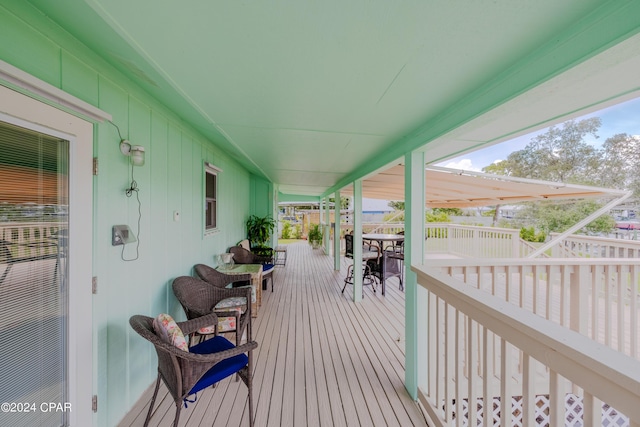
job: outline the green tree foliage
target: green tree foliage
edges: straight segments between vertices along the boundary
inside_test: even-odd
[[[446,215],[450,216],[463,216],[464,212],[459,208],[435,208],[434,207],[433,212],[437,214],[442,213],[448,214]]]
[[[520,230],[520,238],[526,241],[531,242],[544,242],[546,238],[546,234],[544,232],[540,232],[536,233],[534,227],[522,227]]]
[[[451,220],[446,212],[438,211],[434,210],[430,212],[428,210],[426,213],[426,222],[451,222]]]
[[[546,133],[534,137],[524,149],[511,153],[506,160],[482,168],[486,172],[532,179],[581,184],[594,184],[597,177],[594,173],[601,166],[602,153],[584,140],[589,136],[598,138],[597,132],[602,123],[600,118],[594,117],[575,122],[571,120],[566,122],[560,127],[551,126]]]
[[[599,149],[588,143],[589,139],[597,139],[599,129],[602,123],[600,118],[595,117],[577,121],[571,120],[560,125],[549,128],[548,131],[535,137],[523,149],[509,154],[507,159],[486,166],[483,171],[488,173],[549,181],[588,185],[611,188],[632,190],[640,197],[640,175],[636,172],[640,167],[640,137],[621,133],[608,138]],[[527,224],[535,223],[535,228],[544,232],[562,232],[599,208],[601,204],[595,201],[581,201],[531,204],[528,208],[517,214],[516,223]],[[604,215],[584,228],[586,233],[611,232],[616,224],[611,217]]]
[[[602,186],[632,190],[638,198],[640,195],[640,176],[637,172],[640,167],[640,137],[636,135],[632,136],[625,133],[610,136],[603,144],[603,157],[598,175],[602,181]]]
[[[291,239],[292,231],[292,225],[290,221],[283,221],[282,231],[282,235],[281,238],[284,239]]]
[[[340,208],[341,210],[345,210],[349,208],[350,204],[350,198],[345,196],[340,196]],[[335,202],[335,198],[333,197],[334,198],[329,198],[329,203],[333,203]]]
[[[565,203],[551,202],[530,204],[517,215],[529,218],[529,223],[533,222],[536,229],[540,230],[547,234],[553,232],[561,233],[588,216],[601,207],[599,203],[593,200],[583,200],[577,202]],[[590,234],[607,233],[612,231],[615,226],[615,221],[608,215],[602,215],[584,227],[585,231]]]
[[[405,209],[405,202],[403,201],[390,201],[388,204],[388,206],[398,211],[404,211]]]

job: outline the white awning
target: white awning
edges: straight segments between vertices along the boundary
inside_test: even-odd
[[[430,208],[461,208],[509,204],[528,201],[616,197],[626,195],[627,191],[593,187],[503,176],[432,166],[427,166],[426,171],[426,206]],[[389,200],[404,200],[404,165],[396,165],[369,178],[363,180],[363,197],[367,198]],[[352,189],[347,187],[341,190],[341,195],[352,195]]]

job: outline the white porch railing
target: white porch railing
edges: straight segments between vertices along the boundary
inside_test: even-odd
[[[36,222],[32,223],[0,223],[0,251],[6,250],[10,251],[12,259],[20,259],[57,254],[58,248],[58,237],[55,235],[61,230],[61,224],[57,222]],[[4,257],[1,253],[0,257]]]
[[[640,241],[632,240],[616,239],[575,235],[573,235],[566,238],[553,248],[553,257],[559,258],[564,257],[619,258],[640,258]],[[558,236],[552,232],[551,237]]]
[[[511,229],[488,227],[469,226],[449,223],[426,223],[426,235],[427,239],[426,248],[427,253],[446,253],[462,257],[485,258],[506,258],[523,257],[536,249],[521,240],[517,229]]]
[[[638,291],[640,268],[628,259],[589,260],[581,259],[530,259],[466,260],[429,260],[429,269],[413,267],[418,276],[420,303],[427,311],[418,332],[426,346],[422,352],[419,395],[434,425],[465,426],[473,419],[473,425],[530,426],[536,425],[573,426],[612,425],[637,426],[640,421],[640,367],[638,348]]]

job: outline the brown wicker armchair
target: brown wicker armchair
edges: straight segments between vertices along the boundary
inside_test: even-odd
[[[240,346],[235,346],[223,337],[219,336],[201,343],[191,348],[188,352],[180,349],[171,344],[164,341],[153,331],[153,318],[140,315],[135,315],[130,318],[130,325],[137,333],[154,345],[158,358],[158,375],[155,388],[144,425],[148,426],[153,410],[161,379],[167,387],[176,405],[176,413],[173,426],[177,427],[183,403],[188,396],[208,387],[229,376],[237,373],[248,388],[249,422],[253,427],[252,370],[252,350],[257,347],[257,343],[252,341]],[[217,322],[217,317],[214,313],[200,318],[177,323],[185,335],[190,334],[204,326]]]
[[[251,287],[233,288],[220,288],[200,279],[188,276],[182,276],[175,279],[172,285],[175,296],[181,304],[188,319],[193,319],[213,313],[217,315],[216,323],[210,324],[190,332],[190,342],[195,342],[199,338],[203,338],[210,335],[217,335],[221,332],[236,332],[236,345],[240,344],[243,332],[247,331],[247,341],[251,341]]]
[[[225,274],[205,264],[195,264],[194,270],[198,277],[207,282],[219,288],[226,288],[230,284],[234,284],[240,282],[244,284],[249,284],[251,277],[250,273],[234,275]]]
[[[263,264],[263,282],[262,289],[266,289],[266,281],[268,278],[271,282],[273,292],[274,283],[273,282],[273,272],[275,268],[272,256],[263,256],[257,255],[250,251],[240,246],[234,246],[229,248],[228,252],[233,254],[234,262],[238,264]]]

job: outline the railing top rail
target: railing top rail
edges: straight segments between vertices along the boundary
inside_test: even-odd
[[[451,259],[426,259],[425,263],[427,267],[454,267],[475,266],[486,267],[509,266],[531,266],[542,265],[546,266],[583,265],[596,265],[600,266],[615,265],[628,265],[633,266],[638,265],[638,258],[588,258],[580,257],[578,258],[473,258]]]
[[[49,222],[0,222],[0,228],[9,228],[32,227],[38,227],[49,226],[53,227],[58,226],[64,226],[67,224],[64,222],[47,221]]]
[[[412,266],[411,269],[418,275],[418,284],[469,316],[478,322],[593,395],[613,406],[634,420],[640,420],[640,375],[639,362],[621,353],[607,347],[598,345],[587,337],[499,299],[487,293],[469,286],[436,270]]]
[[[594,236],[576,235],[572,235],[565,238],[564,240],[572,240],[589,241],[593,241],[601,243],[610,243],[618,245],[633,246],[640,246],[640,241],[634,240],[617,239],[613,238]],[[555,236],[560,235],[557,233],[550,233],[550,236]]]
[[[474,229],[501,232],[510,233],[514,233],[519,235],[520,231],[519,229],[506,228],[492,227],[483,226],[469,225],[453,223],[436,223],[430,222],[425,224],[426,228],[451,228]]]

